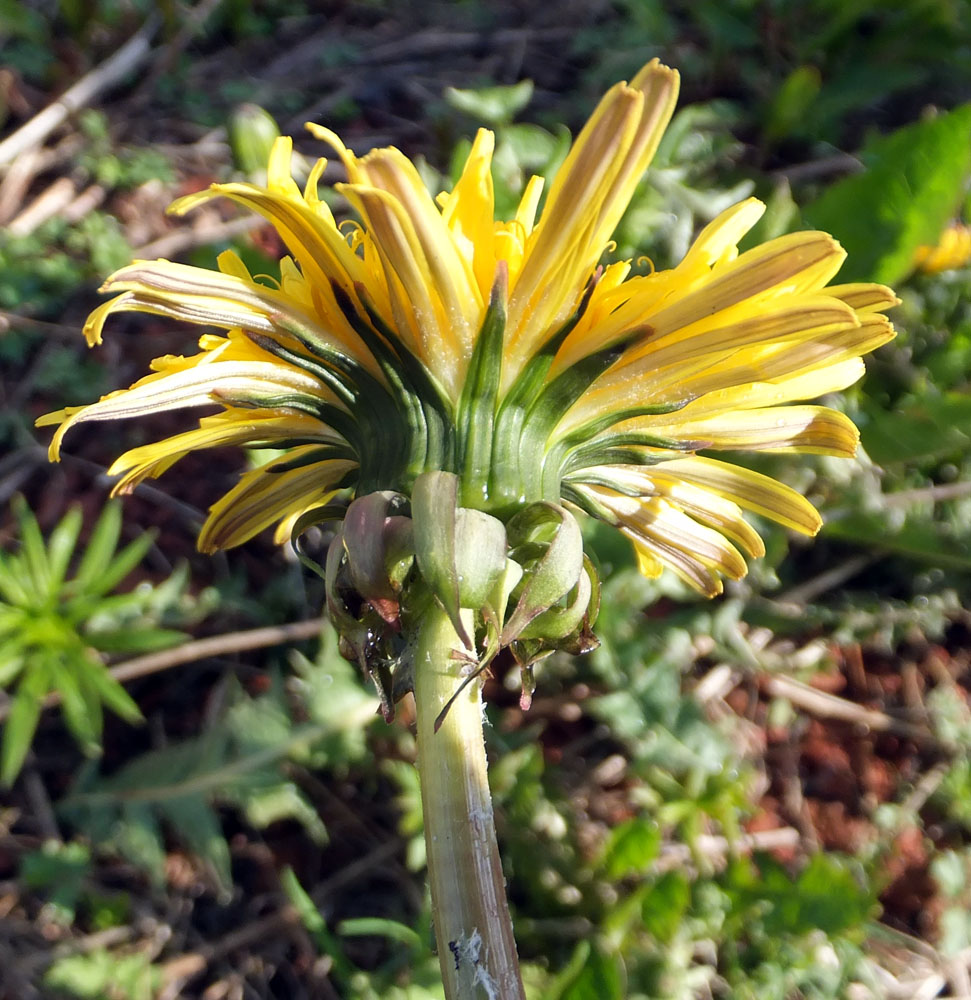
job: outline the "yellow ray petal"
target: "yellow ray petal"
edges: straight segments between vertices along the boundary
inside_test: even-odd
[[[331,281],[336,281],[353,298],[353,285],[365,278],[363,261],[353,251],[337,228],[326,204],[322,202],[312,208],[303,200],[286,196],[246,183],[213,184],[209,189],[177,199],[169,208],[170,213],[181,215],[214,198],[225,197],[238,203],[262,216],[272,223],[299,264],[305,277],[319,288],[328,287]]]
[[[247,473],[233,489],[211,507],[209,516],[200,533],[198,547],[203,553],[233,547],[248,540],[267,527],[297,510],[303,510],[316,503],[326,503],[334,494],[334,490],[346,474],[356,467],[351,461],[332,459],[285,471],[278,471],[279,467],[312,452],[314,446],[294,449],[285,457]]]
[[[340,186],[341,191],[366,220],[373,247],[381,262],[386,280],[395,322],[394,326],[403,343],[424,360],[449,388],[454,388],[457,379],[461,350],[459,338],[450,326],[445,306],[435,287],[430,266],[409,218],[400,205],[390,194],[373,188],[347,184]]]
[[[690,482],[668,471],[668,462],[651,467],[621,465],[593,467],[585,471],[597,477],[600,482],[612,482],[627,493],[635,492],[644,497],[654,496],[662,498],[700,523],[720,533],[734,542],[755,559],[765,554],[764,545],[759,535],[744,519],[739,505],[721,493]]]
[[[350,354],[373,371],[377,370],[373,359],[336,305],[327,287],[323,297],[334,303],[323,318],[300,309],[292,290],[278,291],[238,275],[159,260],[136,262],[112,274],[101,288],[107,292],[124,290],[122,294],[93,311],[83,329],[89,344],[101,343],[103,324],[112,313],[123,311],[146,312],[200,325],[211,325],[229,329],[237,327],[256,332],[285,335],[289,329],[300,328],[311,331],[320,340]],[[228,266],[233,261],[223,258]]]
[[[634,541],[636,547],[642,548],[668,566],[692,586],[709,597],[722,591],[721,574],[737,580],[747,572],[745,561],[734,547],[718,532],[698,523],[665,499],[628,497],[600,487],[586,487],[605,508],[611,512],[622,532]]]
[[[837,242],[825,233],[799,232],[780,237],[741,255],[736,260],[717,269],[670,304],[640,318],[640,322],[647,323],[660,334],[687,327],[703,318],[741,304],[751,310],[757,303],[747,301],[770,295],[790,295],[819,290],[834,276],[845,258],[845,253]]]
[[[652,425],[652,431],[663,436],[703,442],[706,448],[717,450],[732,450],[811,453],[850,457],[855,455],[859,437],[856,427],[844,414],[826,407],[798,405],[760,408],[718,413],[708,418]]]
[[[172,409],[205,405],[221,404],[221,397],[229,399],[247,396],[262,398],[278,393],[295,393],[324,399],[321,385],[317,380],[280,364],[257,362],[220,362],[169,373],[148,375],[128,389],[116,391],[87,406],[69,408],[39,419],[44,423],[52,423],[55,417],[64,418],[50,445],[51,460],[58,460],[61,441],[69,429],[79,423],[146,416]]]
[[[756,198],[748,198],[726,209],[702,229],[679,266],[691,271],[700,266],[709,268],[735,260],[738,253],[738,243],[755,225],[765,212],[766,206]]]
[[[450,320],[468,341],[476,331],[484,300],[474,280],[471,254],[467,259],[459,252],[451,233],[414,165],[395,148],[374,150],[358,161],[367,183],[391,196],[398,204],[409,222],[425,258],[436,291]]]
[[[826,294],[840,299],[860,313],[878,312],[890,309],[900,304],[900,300],[890,288],[882,285],[870,283],[853,283],[849,284],[829,286],[826,290]]]
[[[679,75],[654,61],[646,66],[631,85],[618,84],[608,92],[580,134],[553,182],[542,217],[529,238],[525,262],[512,288],[509,307],[510,346],[514,370],[533,351],[547,332],[567,318],[655,151],[676,103]]]
[[[712,491],[744,508],[804,534],[815,535],[823,523],[817,511],[803,496],[788,486],[760,473],[701,455],[667,461],[653,471],[660,477],[691,483]]]
[[[112,495],[127,493],[145,479],[158,477],[191,452],[207,448],[233,446],[254,446],[285,440],[317,438],[322,442],[335,442],[341,439],[319,421],[307,415],[286,412],[251,410],[232,410],[202,419],[198,428],[128,450],[116,459],[108,470],[108,475],[122,475],[112,490]]]
[[[495,279],[496,258],[494,232],[494,195],[491,171],[491,162],[494,149],[494,134],[481,128],[477,133],[461,174],[452,191],[443,199],[442,218],[462,252],[463,257],[473,263],[473,270],[481,301],[488,296]]]

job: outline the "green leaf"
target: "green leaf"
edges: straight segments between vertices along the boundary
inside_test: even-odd
[[[486,87],[474,89],[445,88],[445,99],[453,107],[468,114],[479,121],[494,126],[507,125],[528,104],[533,94],[534,86],[532,80],[525,79],[514,85]]]
[[[20,867],[20,877],[27,886],[45,894],[59,921],[66,924],[73,922],[77,906],[82,897],[85,880],[92,868],[90,852],[85,845],[78,843],[63,844],[57,841],[47,841],[40,850],[31,851],[23,856]]]
[[[64,719],[70,731],[87,755],[92,756],[99,752],[99,742],[102,726],[102,716],[100,702],[95,694],[85,683],[85,676],[93,668],[80,657],[67,665],[57,652],[46,658],[51,686],[60,693]]]
[[[169,648],[187,639],[186,633],[169,629],[155,628],[145,625],[135,625],[131,627],[111,630],[98,630],[86,634],[86,638],[101,652],[110,653],[135,654],[147,653]]]
[[[869,456],[878,464],[940,458],[956,451],[965,451],[971,444],[971,395],[957,392],[950,392],[939,395],[928,392],[913,401],[899,406],[892,412],[870,405],[866,407],[866,418],[860,422],[861,440]]]
[[[9,604],[20,607],[25,607],[33,603],[32,595],[27,587],[27,575],[23,560],[15,556],[0,552],[0,599]]]
[[[971,539],[958,537],[948,531],[946,522],[921,521],[908,518],[898,525],[894,525],[881,513],[871,513],[864,511],[853,511],[827,522],[825,532],[827,536],[869,546],[878,551],[904,556],[934,566],[946,566],[961,570],[971,570]]]
[[[113,557],[107,569],[96,579],[92,580],[86,589],[89,594],[96,595],[106,594],[119,584],[137,567],[153,544],[155,539],[155,531],[144,533],[135,539]]]
[[[143,720],[142,714],[137,705],[125,689],[109,672],[103,665],[88,670],[86,677],[88,683],[97,694],[105,705],[122,718],[129,722],[139,722]]]
[[[786,136],[804,119],[806,111],[811,107],[819,92],[821,85],[820,71],[815,66],[803,65],[793,70],[783,82],[765,115],[764,135],[770,141],[775,141]]]
[[[502,131],[500,143],[509,149],[520,169],[526,171],[547,173],[563,159],[569,148],[569,134],[564,131],[558,131],[555,135],[538,126],[529,124],[517,124],[505,127]]]
[[[164,808],[164,816],[181,840],[199,857],[207,863],[223,893],[228,893],[232,885],[232,879],[229,847],[223,835],[217,814],[203,798],[191,794],[167,799]]]
[[[82,523],[82,514],[80,508],[75,506],[68,511],[50,534],[47,545],[51,578],[51,591],[58,591],[62,585],[75,549]]]
[[[656,824],[638,818],[634,818],[623,823],[613,829],[606,845],[602,863],[608,878],[615,880],[631,875],[645,872],[659,854],[661,842],[660,832]]]
[[[304,927],[311,936],[319,950],[332,959],[337,978],[346,982],[353,973],[353,967],[347,959],[339,941],[330,931],[318,907],[300,883],[292,869],[288,865],[280,874],[281,886],[295,909]]]
[[[691,888],[687,877],[679,871],[671,871],[663,874],[653,886],[648,887],[643,899],[641,909],[642,922],[645,929],[663,944],[673,940],[682,922],[691,898]]]
[[[121,505],[113,501],[106,504],[92,531],[72,583],[75,592],[86,593],[93,584],[98,583],[107,573],[120,536],[121,526]]]
[[[44,975],[44,984],[48,988],[87,1000],[104,1000],[109,997],[113,1000],[152,1000],[162,982],[162,969],[152,966],[150,956],[142,951],[116,956],[102,948],[88,953],[71,955],[56,959]]]
[[[420,951],[423,946],[422,938],[411,928],[399,922],[385,918],[371,917],[345,919],[338,925],[337,930],[341,935],[350,937],[357,936],[381,936],[405,945],[416,951]]]
[[[556,995],[558,1000],[624,1000],[624,978],[619,958],[605,954],[596,944],[592,947],[585,942],[578,946],[578,950],[585,947],[589,949],[586,959],[576,978],[560,993]]]
[[[21,544],[21,555],[24,567],[32,581],[35,600],[42,600],[50,596],[51,568],[43,537],[36,519],[22,496],[16,494],[10,502],[18,523],[18,527]]]
[[[112,809],[92,810],[100,821],[110,820],[110,841],[106,837],[100,844],[105,848],[112,847],[148,873],[155,885],[160,886],[164,883],[166,855],[162,833],[156,813],[149,804],[141,802],[127,802],[118,810]]]
[[[806,225],[834,234],[849,255],[840,276],[843,281],[869,280],[893,284],[912,271],[915,251],[920,245],[936,243],[941,232],[957,211],[971,167],[971,103],[869,142],[861,154],[866,170],[832,186],[803,211]]]
[[[12,699],[9,713],[4,725],[2,746],[0,750],[0,782],[8,786],[13,782],[20,770],[28,752],[39,720],[43,698],[49,689],[49,682],[46,670],[33,665],[20,683]]]

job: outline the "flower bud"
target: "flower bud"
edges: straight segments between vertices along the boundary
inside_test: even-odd
[[[564,507],[545,501],[529,504],[509,521],[508,532],[511,556],[523,568],[523,580],[513,595],[517,602],[515,609],[503,627],[500,643],[507,645],[522,634],[525,628],[538,616],[550,609],[577,586],[583,569],[584,557],[581,533],[575,518]]]
[[[265,177],[267,164],[274,141],[280,136],[280,130],[275,120],[264,108],[252,103],[244,103],[235,108],[228,121],[228,133],[235,162],[238,169],[250,177]]]
[[[350,580],[357,591],[388,624],[397,623],[399,611],[398,598],[405,579],[414,561],[412,520],[401,512],[408,510],[406,498],[391,491],[379,491],[357,499],[349,505],[343,524],[342,535]]]
[[[447,472],[435,471],[422,474],[415,482],[412,495],[415,551],[420,571],[426,583],[441,603],[467,649],[472,650],[474,646],[460,619],[459,610],[467,607],[479,611],[486,608],[507,571],[506,531],[501,521],[481,511],[458,506],[459,477]]]

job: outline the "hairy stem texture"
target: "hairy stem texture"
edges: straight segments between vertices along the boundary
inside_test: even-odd
[[[480,683],[472,682],[451,705],[437,733],[434,722],[463,679],[464,660],[454,656],[463,646],[445,612],[435,603],[427,609],[420,626],[415,667],[419,768],[435,932],[447,1000],[525,1000],[496,838],[483,738]],[[468,634],[472,634],[471,614],[464,623]]]

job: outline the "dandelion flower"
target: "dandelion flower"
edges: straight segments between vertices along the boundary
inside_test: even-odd
[[[402,689],[414,690],[431,896],[446,996],[523,996],[491,815],[482,732],[481,691],[468,681],[503,647],[511,648],[523,672],[524,704],[531,690],[531,664],[552,649],[589,649],[598,589],[573,512],[582,511],[623,531],[648,577],[669,568],[703,594],[714,595],[764,550],[746,511],[813,535],[821,518],[799,492],[721,457],[724,451],[854,455],[859,435],[846,415],[810,401],[853,384],[864,373],[861,357],[894,335],[883,311],[897,302],[891,290],[874,284],[831,284],[845,254],[824,232],[795,232],[741,253],[738,244],[764,211],[754,198],[728,209],[703,229],[682,261],[668,270],[634,275],[630,262],[601,260],[674,111],[678,74],[655,61],[605,95],[548,188],[532,177],[512,219],[495,220],[491,163],[494,135],[479,131],[455,188],[432,198],[414,165],[394,147],[357,156],[325,127],[307,126],[337,153],[348,179],[337,187],[357,219],[338,224],[318,189],[327,161],[316,162],[302,191],[291,175],[292,140],[275,140],[264,185],[225,182],[175,202],[177,215],[220,196],[268,219],[288,249],[275,279],[255,278],[231,251],[218,256],[218,272],[166,261],[138,261],[110,276],[104,288],[116,296],[94,311],[84,328],[89,345],[98,344],[107,318],[121,311],[145,312],[209,328],[192,357],[163,357],[132,387],[40,419],[58,426],[50,449],[56,460],[66,431],[82,422],[154,416],[163,410],[205,408],[196,427],[125,452],[111,466],[119,493],[161,473],[195,450],[231,445],[277,448],[281,455],[247,474],[212,507],[198,542],[204,551],[237,545],[275,523],[281,541],[322,520],[340,521],[324,570],[329,610],[348,649],[376,679],[386,716]]]
[[[226,182],[176,201],[171,210],[180,215],[215,197],[228,198],[272,222],[288,250],[273,283],[254,277],[232,251],[218,256],[218,272],[163,260],[137,261],[110,276],[103,289],[117,295],[93,312],[84,329],[89,345],[98,344],[107,318],[121,311],[145,312],[221,330],[201,336],[199,354],[156,359],[151,375],[92,404],[47,415],[40,423],[60,423],[50,449],[56,460],[66,431],[82,422],[153,416],[163,410],[216,407],[191,430],[127,451],[111,466],[120,493],[164,471],[193,450],[229,445],[279,448],[284,455],[249,473],[212,508],[198,543],[204,551],[237,545],[276,522],[281,541],[305,510],[385,489],[408,494],[421,472],[443,469],[459,475],[463,505],[507,517],[520,505],[543,500],[569,505],[618,527],[634,543],[641,571],[655,577],[667,566],[704,594],[718,594],[723,577],[739,578],[764,547],[742,512],[753,512],[810,535],[821,521],[807,500],[787,486],[718,457],[723,451],[854,455],[858,434],[846,415],[808,401],[851,385],[864,373],[861,357],[894,335],[882,312],[897,302],[889,289],[873,284],[831,285],[845,252],[822,232],[793,232],[740,254],[738,244],[764,211],[756,199],[744,200],[706,225],[683,260],[671,269],[636,276],[627,261],[601,264],[609,239],[655,151],[675,105],[679,75],[655,61],[605,95],[545,194],[537,176],[529,182],[513,219],[494,220],[490,131],[479,130],[455,188],[432,198],[413,164],[394,147],[355,156],[329,129],[307,126],[338,153],[348,180],[336,186],[358,218],[339,225],[317,189],[327,161],[319,159],[302,191],[290,176],[292,140],[280,137],[273,147],[265,186]]]

